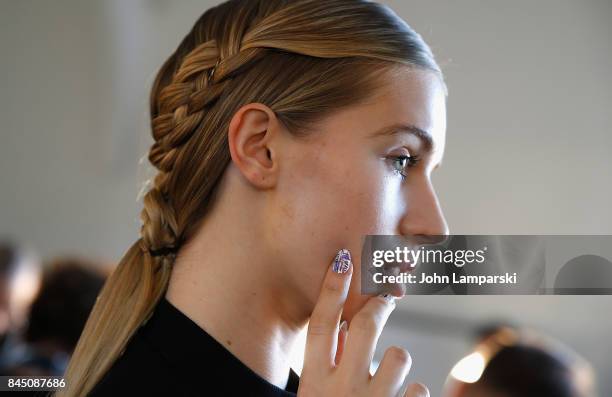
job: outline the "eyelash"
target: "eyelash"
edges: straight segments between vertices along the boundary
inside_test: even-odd
[[[414,166],[420,161],[420,157],[418,155],[410,156],[402,155],[400,156],[396,156],[392,158],[394,164],[395,165],[397,161],[408,160],[408,165],[404,166],[409,168]],[[407,176],[402,170],[398,170],[394,165],[394,172],[395,170],[401,177],[403,182],[407,177]]]

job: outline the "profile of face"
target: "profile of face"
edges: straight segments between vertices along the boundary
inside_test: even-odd
[[[444,153],[446,126],[446,109],[444,88],[438,77],[430,72],[407,67],[393,73],[375,95],[364,102],[335,112],[318,123],[316,131],[305,137],[295,137],[282,130],[282,124],[253,114],[250,123],[265,125],[269,136],[249,145],[245,136],[242,145],[229,143],[234,160],[243,175],[252,182],[258,181],[260,209],[266,215],[260,218],[261,243],[274,259],[270,272],[275,272],[292,293],[300,296],[310,307],[314,306],[326,270],[340,248],[348,248],[352,255],[354,270],[349,294],[342,318],[350,320],[369,297],[360,293],[360,257],[364,235],[448,234],[448,228],[431,181],[432,172],[441,162]],[[235,115],[230,126],[230,140],[240,141],[240,130],[248,121],[247,108]],[[265,147],[259,156],[256,147]],[[260,162],[259,167],[251,166],[255,162]],[[250,152],[251,160],[244,160]]]

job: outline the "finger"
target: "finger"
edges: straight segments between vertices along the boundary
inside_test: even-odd
[[[371,385],[375,395],[391,395],[396,396],[402,388],[405,379],[410,369],[412,362],[411,357],[407,350],[396,346],[392,346],[386,350],[372,381]]]
[[[338,367],[349,376],[354,376],[358,378],[369,375],[369,369],[379,336],[390,314],[395,306],[395,298],[387,294],[386,297],[380,296],[371,297],[357,314],[353,318],[349,326],[347,339],[343,354],[344,358]]]
[[[325,276],[320,294],[310,319],[307,332],[307,337],[304,360],[303,372],[320,371],[327,371],[333,368],[337,345],[339,322],[343,306],[347,296],[353,268],[348,250],[343,249],[338,252]]]
[[[404,397],[430,397],[430,394],[428,388],[424,385],[420,383],[413,383],[408,386],[408,387],[405,394],[404,393]]]
[[[339,328],[338,337],[335,360],[335,364],[338,365],[340,362],[344,348],[348,330],[348,325],[346,321],[346,320],[341,323],[341,324]]]

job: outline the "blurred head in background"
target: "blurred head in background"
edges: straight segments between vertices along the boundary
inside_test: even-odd
[[[448,381],[446,397],[595,397],[594,375],[590,365],[582,358],[566,346],[557,341],[531,331],[517,331],[508,327],[501,327],[496,329],[489,328],[481,334],[481,339],[472,352],[457,363],[452,370]]]
[[[4,345],[8,334],[12,331],[17,332],[25,323],[28,308],[34,298],[40,284],[41,269],[38,259],[30,252],[17,245],[10,242],[0,242],[0,345]]]
[[[43,276],[41,288],[30,308],[27,328],[25,332],[25,340],[32,344],[52,344],[58,349],[71,353],[77,342],[90,311],[94,304],[107,275],[102,267],[88,260],[73,258],[57,259],[46,268]]]
[[[2,375],[61,375],[64,371],[70,356],[77,342],[89,314],[108,274],[98,265],[88,260],[73,258],[56,259],[45,268],[40,289],[29,310],[28,320],[22,338],[23,347],[19,350],[20,354],[2,368]]]

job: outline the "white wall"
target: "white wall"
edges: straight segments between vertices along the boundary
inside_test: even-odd
[[[444,69],[449,87],[447,149],[443,166],[433,178],[453,234],[612,234],[611,131],[612,85],[611,4],[608,0],[475,1],[397,1],[386,1],[428,40]],[[190,0],[173,3],[159,0],[60,1],[2,0],[0,16],[0,113],[2,141],[0,148],[0,236],[31,243],[44,257],[73,252],[115,261],[137,237],[139,225],[137,195],[147,169],[137,164],[148,148],[147,94],[155,72],[200,14],[214,2]],[[443,376],[467,348],[466,329],[488,318],[505,318],[544,329],[575,347],[596,365],[602,376],[602,395],[612,395],[612,382],[604,376],[612,373],[609,314],[612,303],[610,297],[434,297],[414,296],[404,299],[381,340],[381,348],[393,342],[405,345],[414,355],[413,377],[429,384],[437,396]],[[431,332],[418,324],[436,321],[437,315],[460,318],[457,335]]]

